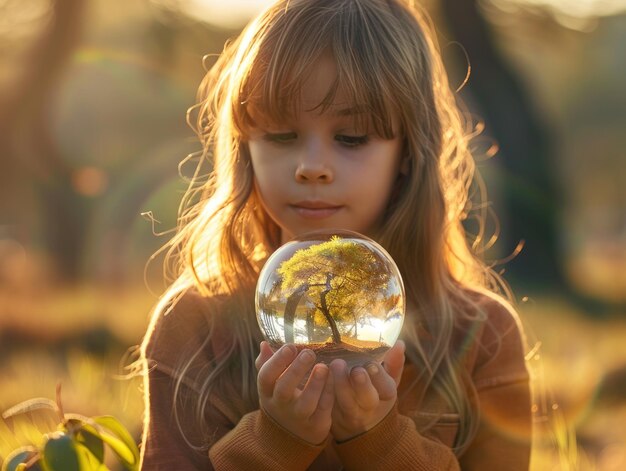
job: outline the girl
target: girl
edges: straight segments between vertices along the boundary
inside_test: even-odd
[[[146,417],[142,454],[144,470],[307,469],[515,470],[528,468],[531,420],[529,387],[522,336],[513,309],[495,292],[504,292],[499,278],[476,257],[481,237],[468,244],[461,221],[468,217],[468,195],[474,169],[464,130],[430,31],[415,9],[400,0],[281,0],[255,20],[228,46],[202,82],[196,127],[213,172],[201,185],[202,162],[184,201],[178,234],[171,240],[169,255],[178,267],[176,278],[157,307],[141,349],[145,368]],[[364,233],[381,243],[397,261],[406,284],[407,314],[401,339],[387,354],[383,362],[348,369],[344,360],[316,364],[314,352],[286,345],[274,353],[263,340],[254,313],[254,288],[260,268],[271,253],[290,238],[315,229],[345,229]]]

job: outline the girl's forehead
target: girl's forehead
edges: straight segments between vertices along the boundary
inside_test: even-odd
[[[271,73],[267,76],[249,76],[249,83],[253,85],[250,94],[244,98],[246,113],[251,120],[250,125],[264,123],[283,124],[296,120],[303,113],[320,114],[334,119],[343,118],[353,120],[353,124],[358,127],[371,127],[382,136],[392,136],[401,128],[398,111],[386,100],[381,98],[382,93],[377,93],[368,86],[368,80],[358,80],[347,71],[345,66],[340,69],[334,56],[329,51],[325,51],[307,64],[295,64],[295,70],[285,70],[276,77]],[[375,94],[377,99],[372,99]]]
[[[275,97],[251,96],[248,105],[248,111],[253,117],[273,114],[271,110],[280,110],[280,114],[293,114],[315,112],[322,114],[327,114],[339,117],[367,113],[369,109],[366,103],[357,103],[354,96],[343,86],[339,78],[337,65],[333,57],[328,54],[323,54],[304,71],[300,71],[300,77],[293,76],[289,77],[289,82],[299,84],[299,86],[292,89],[292,94],[280,94],[277,101]]]

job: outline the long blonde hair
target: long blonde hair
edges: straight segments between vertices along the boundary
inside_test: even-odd
[[[211,395],[223,391],[234,381],[242,384],[242,404],[238,416],[258,407],[254,362],[260,338],[253,307],[253,289],[262,263],[280,244],[280,230],[262,209],[253,186],[253,173],[245,138],[251,122],[247,111],[251,103],[278,120],[297,111],[299,92],[312,64],[323,54],[330,52],[337,65],[337,80],[320,106],[331,104],[339,85],[357,105],[367,105],[376,133],[384,137],[392,136],[392,118],[400,121],[406,170],[399,179],[377,238],[396,260],[406,282],[407,301],[420,318],[406,322],[403,337],[407,345],[407,357],[423,372],[419,383],[441,395],[462,420],[454,451],[461,453],[475,434],[478,418],[472,403],[472,388],[450,347],[458,315],[480,316],[480,310],[457,309],[472,303],[471,290],[503,291],[505,284],[479,257],[483,225],[469,244],[461,221],[472,215],[483,222],[481,201],[471,203],[467,194],[475,187],[479,198],[484,197],[482,184],[475,177],[474,161],[467,146],[473,131],[463,120],[443,68],[431,25],[417,9],[400,0],[281,0],[253,21],[235,41],[227,46],[200,86],[197,106],[189,114],[203,146],[202,159],[181,206],[178,231],[166,247],[176,281],[163,298],[169,300],[184,287],[194,287],[208,297],[227,297],[228,324],[233,334],[229,349],[215,361],[217,366],[202,386],[197,413],[203,416]],[[212,169],[208,177],[202,175],[207,163]]]

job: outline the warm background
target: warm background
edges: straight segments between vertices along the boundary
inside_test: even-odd
[[[65,409],[90,415],[115,414],[139,439],[142,410],[138,379],[124,379],[127,349],[139,343],[151,308],[162,288],[158,259],[143,272],[150,255],[167,239],[184,186],[177,169],[178,161],[198,148],[184,119],[203,73],[202,56],[219,51],[263,1],[155,0],[0,0],[0,411],[37,395],[53,398],[56,383],[62,381]],[[529,359],[537,384],[536,424],[539,431],[533,469],[626,469],[626,158],[626,0],[431,0],[424,3],[437,23],[444,56],[454,87],[463,83],[469,55],[471,78],[460,94],[468,107],[487,126],[474,145],[501,224],[501,236],[489,256],[505,260],[522,238],[526,244],[520,255],[502,267],[516,292],[534,353]],[[0,423],[0,460],[20,440]],[[563,447],[575,434],[577,447]],[[546,419],[557,435],[546,432]]]

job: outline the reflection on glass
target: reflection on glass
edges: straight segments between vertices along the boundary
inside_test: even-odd
[[[266,339],[274,350],[286,343],[294,343],[299,349],[310,348],[317,354],[318,360],[327,363],[336,358],[343,358],[351,366],[374,360],[380,361],[385,353],[395,342],[401,330],[405,312],[404,289],[399,270],[389,254],[377,243],[357,233],[345,231],[309,233],[280,247],[268,260],[262,270],[257,284],[256,299],[257,320]]]

